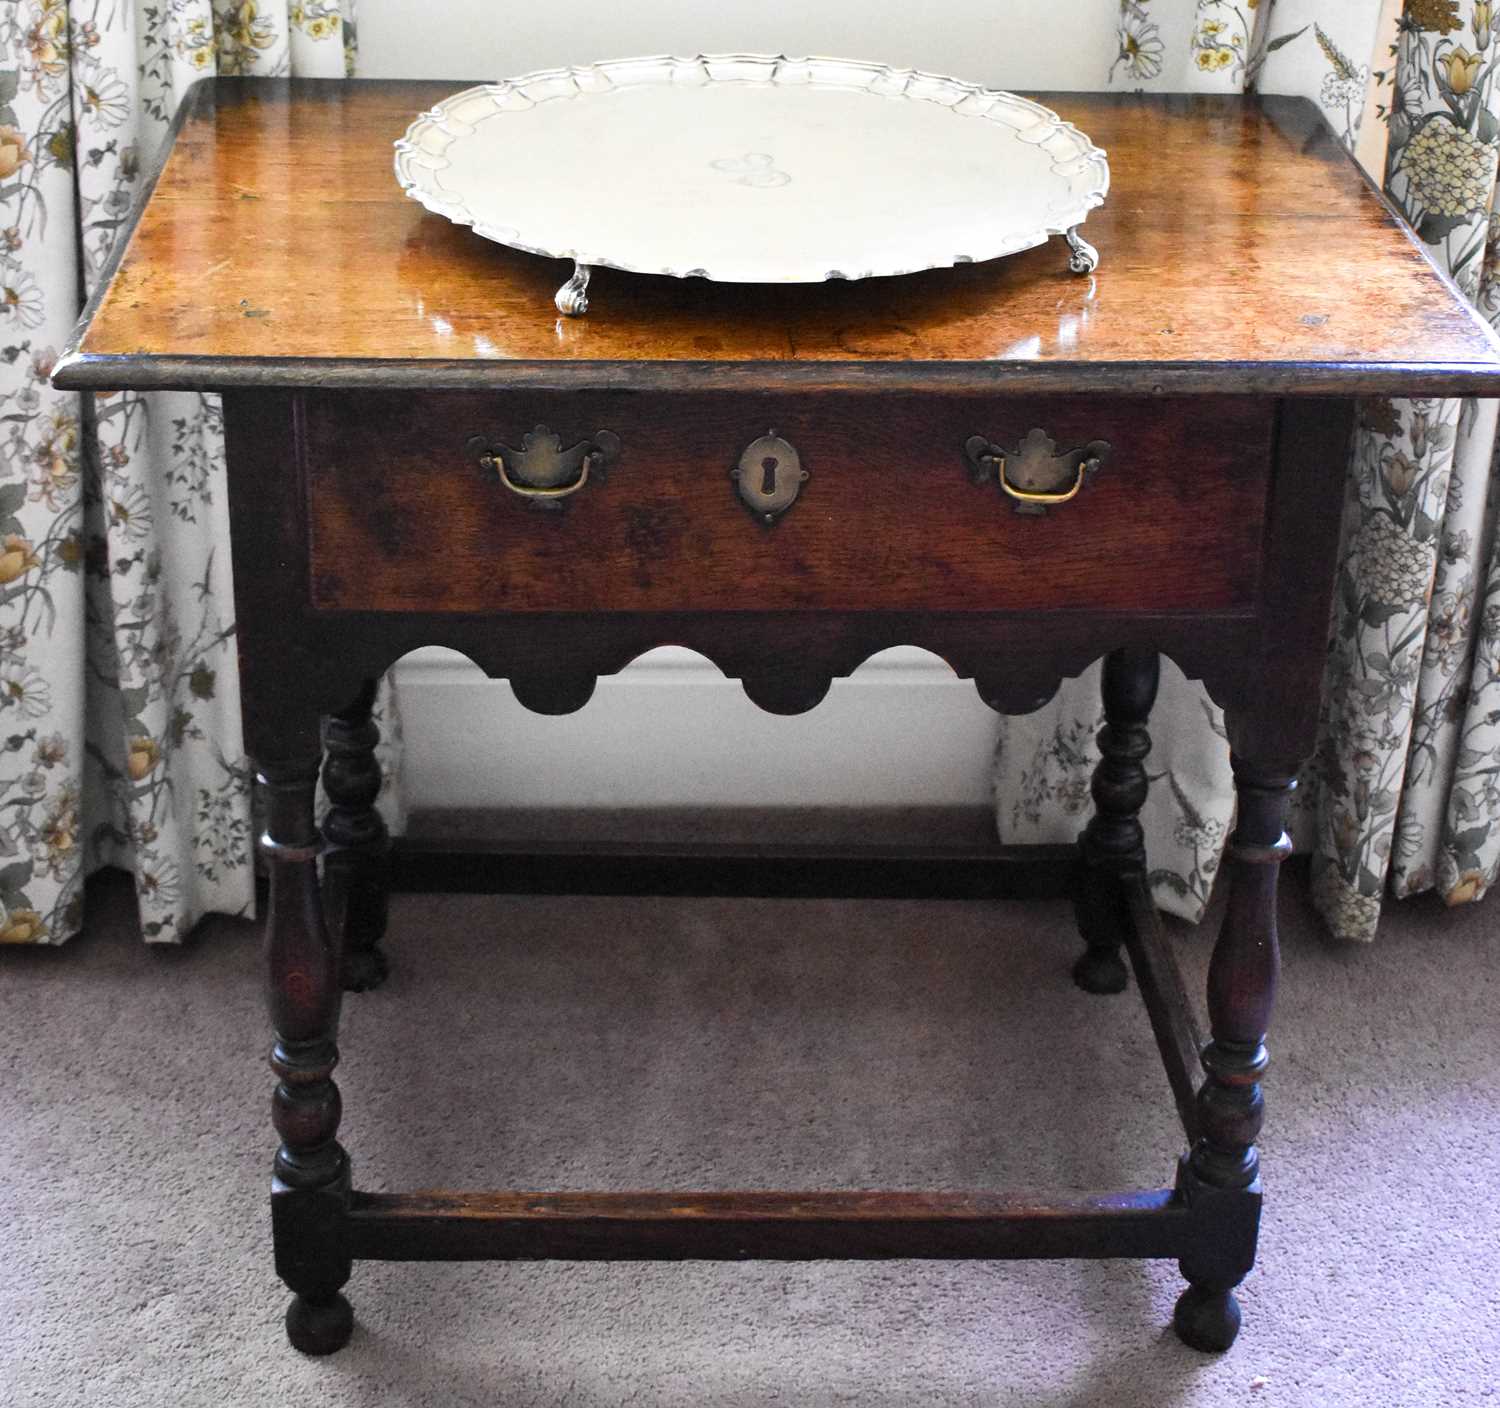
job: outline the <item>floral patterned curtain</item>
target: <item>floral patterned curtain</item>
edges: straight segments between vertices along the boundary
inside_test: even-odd
[[[354,53],[350,0],[14,0],[0,8],[0,825],[0,942],[61,942],[79,927],[81,876],[98,863],[134,871],[147,938],[176,940],[207,910],[246,911],[253,901],[247,776],[241,749],[217,402],[199,395],[74,397],[50,389],[48,370],[103,262],[183,91],[205,73],[342,75]],[[1337,935],[1370,939],[1382,897],[1436,887],[1451,904],[1480,898],[1500,871],[1500,560],[1494,550],[1496,405],[1425,400],[1366,404],[1350,471],[1320,747],[1302,785],[1297,830],[1314,855],[1318,903]],[[1500,49],[1492,0],[1080,0],[1074,21],[1115,25],[1119,44],[1097,87],[1293,92],[1312,97],[1483,313],[1500,324],[1500,226],[1492,212],[1500,134],[1494,74]],[[1212,885],[1232,806],[1221,717],[1204,693],[1168,667],[1164,676],[1147,823],[1157,896],[1168,907],[1196,917]],[[1010,839],[1069,839],[1081,825],[1098,721],[1096,670],[1035,715],[1004,722],[997,767],[1000,830]]]
[[[216,73],[343,76],[353,53],[352,14],[335,0],[13,0],[0,7],[0,942],[62,942],[81,925],[81,879],[98,864],[118,864],[134,872],[146,938],[175,941],[206,911],[246,912],[254,904],[248,776],[241,745],[219,406],[213,397],[191,394],[78,396],[52,390],[48,372],[110,250],[179,101],[194,80]]]
[[[1496,403],[1428,400],[1367,402],[1351,459],[1319,745],[1299,788],[1297,840],[1312,852],[1316,902],[1335,936],[1355,941],[1374,938],[1383,893],[1405,896],[1435,887],[1450,905],[1479,900],[1500,872],[1500,555],[1495,552]],[[1495,76],[1500,57],[1497,4],[1483,0],[1199,0],[1194,4],[1122,0],[1113,84],[1152,88],[1256,89],[1312,96],[1443,266],[1490,320],[1500,326],[1500,218],[1493,212],[1500,135]],[[1154,890],[1163,906],[1197,919],[1216,872],[1232,805],[1221,717],[1206,695],[1169,666],[1163,677],[1147,824]],[[996,767],[1000,828],[1011,839],[1055,839],[1076,834],[1085,808],[1099,714],[1096,668],[1035,715],[1005,723]]]

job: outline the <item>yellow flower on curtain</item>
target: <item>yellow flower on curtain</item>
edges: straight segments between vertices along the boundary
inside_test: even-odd
[[[1463,21],[1458,12],[1458,0],[1405,0],[1402,19],[1415,28],[1423,31],[1447,34],[1462,28]]]
[[[40,914],[35,910],[24,908],[15,908],[0,918],[0,944],[23,944],[42,942],[47,936],[48,932]]]
[[[300,0],[289,7],[289,22],[310,39],[321,40],[335,37],[340,33],[343,20],[340,0]]]
[[[65,78],[68,70],[70,51],[66,0],[44,0],[35,7],[32,20],[25,33],[26,52],[21,71],[39,91],[46,91],[58,80]]]
[[[78,842],[80,794],[76,784],[69,784],[62,789],[55,805],[39,829],[39,837],[45,849],[43,860],[44,868],[60,878],[72,865]]]
[[[1477,47],[1482,50],[1487,48],[1493,35],[1494,25],[1494,7],[1490,0],[1476,0],[1471,16],[1471,25]]]
[[[215,65],[215,40],[212,26],[205,18],[196,17],[178,30],[173,40],[173,47],[176,53],[187,61],[196,70],[209,72]]]
[[[220,403],[205,393],[101,394],[83,401],[49,386],[50,369],[77,316],[77,288],[96,283],[141,181],[144,157],[157,150],[183,93],[207,74],[330,77],[345,73],[356,41],[352,0],[16,0],[0,6],[0,388],[5,433],[0,465],[0,943],[61,943],[81,927],[83,873],[104,863],[134,870],[143,936],[154,941],[180,938],[204,912],[254,910],[249,772],[242,753],[222,464]]]
[[[1419,467],[1416,461],[1398,449],[1382,460],[1382,474],[1391,491],[1398,500],[1404,498],[1414,485],[1419,475]]]
[[[277,42],[277,28],[272,18],[262,15],[255,0],[240,0],[228,6],[216,5],[214,12],[215,40],[219,74],[232,76],[247,73],[255,66],[258,54],[272,48]]]
[[[1496,148],[1438,113],[1423,124],[1401,151],[1399,170],[1407,176],[1412,193],[1425,214],[1455,218],[1485,210],[1495,178]]]
[[[15,127],[7,124],[0,124],[0,180],[8,179],[16,174],[20,167],[32,162],[33,157],[24,134]]]
[[[1484,62],[1479,54],[1471,54],[1461,46],[1455,46],[1450,52],[1434,57],[1434,68],[1441,84],[1444,80],[1455,95],[1462,96],[1470,92],[1477,80]]]
[[[30,502],[44,503],[56,513],[79,482],[79,426],[77,418],[63,409],[57,409],[40,418],[36,428],[36,440],[32,455],[35,477],[27,495]],[[0,312],[5,308],[5,302],[0,300]],[[8,288],[2,291],[6,296],[11,292]]]
[[[1250,9],[1240,0],[1198,0],[1197,9],[1198,15],[1191,36],[1191,59],[1193,67],[1201,74],[1223,76],[1207,86],[1216,90],[1241,86],[1253,70],[1249,56],[1254,36],[1254,24]]]
[[[161,749],[155,741],[148,737],[139,736],[129,739],[127,759],[127,771],[132,781],[140,782],[156,768],[161,759]]]
[[[1482,897],[1486,889],[1485,876],[1482,871],[1468,871],[1461,875],[1458,882],[1443,895],[1445,904],[1452,907],[1471,903]]]
[[[40,565],[40,560],[36,555],[33,544],[24,536],[15,533],[6,535],[0,543],[0,586],[8,585]]]

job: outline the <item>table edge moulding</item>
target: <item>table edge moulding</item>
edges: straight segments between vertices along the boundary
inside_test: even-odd
[[[1346,180],[1381,217],[1406,260],[1453,295],[1448,309],[1467,355],[1414,356],[1408,346],[1385,349],[1379,357],[1299,356],[1275,357],[1067,357],[1063,341],[1045,358],[1020,347],[976,357],[940,347],[932,356],[840,344],[804,349],[777,330],[775,354],[746,359],[694,356],[691,338],[660,349],[664,356],[592,357],[583,332],[548,339],[545,356],[453,349],[443,356],[441,338],[431,338],[420,355],[347,355],[334,345],[292,356],[240,348],[217,355],[127,338],[101,346],[97,316],[108,300],[139,310],[140,292],[115,287],[136,256],[138,227],[183,131],[198,124],[211,139],[217,113],[248,103],[329,103],[345,82],[388,92],[402,113],[415,110],[459,86],[422,80],[201,79],[186,93],[123,232],[54,368],[54,385],[69,389],[138,389],[216,389],[304,386],[400,389],[573,389],[583,386],[641,390],[842,389],[963,390],[978,392],[1100,392],[1148,387],[1155,392],[1303,395],[1479,395],[1489,387],[1500,340],[1343,148],[1311,100],[1291,97],[1050,93],[1030,94],[1069,115],[1141,110],[1222,118],[1226,113],[1257,113],[1292,146],[1347,167]],[[983,298],[988,264],[860,283],[757,290],[755,296],[774,297],[773,320],[799,298],[818,315],[843,311],[867,289],[934,291],[977,281]],[[486,275],[511,281],[524,270],[538,288],[550,288],[557,263],[490,248]],[[703,306],[708,317],[747,308],[742,291],[687,280],[685,297]],[[1338,255],[1339,242],[1330,229],[1304,253],[1306,265],[1316,270]],[[1305,328],[1288,329],[1288,338],[1315,335],[1337,319],[1325,308],[1304,313]],[[235,272],[215,248],[197,261],[231,283]],[[276,320],[231,298],[234,314],[264,328]],[[1068,279],[1043,250],[1039,261],[1065,285],[1087,286],[1088,280]],[[379,172],[400,202],[384,149]],[[661,282],[648,276],[620,274],[638,289]],[[1118,187],[1094,221],[1122,203]],[[217,297],[218,290],[200,285],[186,296]],[[1035,260],[1022,256],[997,263],[1032,266]],[[681,317],[662,327],[697,328]],[[1220,251],[1227,266],[1236,251]],[[547,317],[528,320],[550,329]]]
[[[103,393],[185,387],[223,393],[245,740],[264,792],[274,1107],[273,1242],[292,1344],[310,1354],[340,1349],[354,1323],[343,1288],[357,1259],[1175,1258],[1187,1282],[1173,1322],[1188,1345],[1222,1351],[1241,1325],[1234,1291],[1256,1257],[1265,1038],[1277,983],[1276,886],[1288,800],[1314,734],[1348,452],[1360,395],[1493,395],[1500,390],[1500,344],[1303,99],[1047,94],[1041,99],[1109,151],[1113,189],[1087,226],[1104,259],[1091,277],[1070,275],[1056,248],[899,278],[762,290],[602,270],[609,294],[584,321],[555,318],[557,264],[487,242],[406,200],[391,172],[391,142],[457,83],[212,79],[185,97],[158,165],[53,377],[58,386]],[[1071,898],[1083,938],[1078,1016],[1134,973],[1186,1138],[1171,1181],[1161,1188],[1053,1196],[907,1191],[365,1193],[354,1188],[333,1075],[342,992],[378,985],[389,893],[435,891]],[[997,710],[1028,712],[1102,656],[1103,727],[1090,818],[1074,846],[904,848],[393,843],[377,813],[373,683],[400,655],[429,644],[459,649],[536,711],[561,714],[586,704],[598,679],[662,643],[701,651],[770,712],[799,713],[881,648],[915,644],[939,654]],[[1150,899],[1141,822],[1161,653],[1225,708],[1239,806],[1201,1033]],[[320,828],[313,813],[320,775],[332,806]]]

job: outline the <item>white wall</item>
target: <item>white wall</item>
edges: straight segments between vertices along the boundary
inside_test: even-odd
[[[682,650],[661,651],[600,686],[587,708],[564,719],[542,718],[519,708],[506,685],[491,682],[460,656],[427,650],[403,663],[397,673],[408,734],[404,784],[411,807],[696,805],[801,806],[975,805],[985,803],[997,722],[972,689],[933,657],[911,650],[888,652],[835,688],[817,711],[792,720],[765,715],[706,662]],[[999,85],[1042,89],[1100,87],[1112,61],[1117,0],[694,0],[633,0],[629,5],[580,0],[504,5],[488,0],[359,0],[361,75],[434,78],[463,82],[524,73],[531,69],[646,53],[751,50],[875,59]]]
[[[1031,89],[1101,88],[1115,54],[1118,0],[770,0],[632,0],[628,3],[575,0],[503,4],[488,0],[358,0],[361,75],[475,80],[518,75],[539,68],[645,54],[735,51],[833,55],[922,68],[975,81]],[[1177,8],[1186,0],[1166,0],[1162,8]]]
[[[888,650],[833,687],[819,708],[792,718],[767,715],[701,657],[679,648],[652,651],[618,676],[602,678],[590,703],[573,715],[545,718],[522,709],[506,684],[490,681],[463,657],[435,649],[403,661],[397,675],[406,727],[405,790],[410,807],[830,807],[952,806],[985,804],[997,722],[968,681],[959,681],[943,663],[917,650]]]

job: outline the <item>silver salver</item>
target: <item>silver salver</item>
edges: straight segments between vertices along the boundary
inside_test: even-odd
[[[638,58],[546,71],[466,89],[419,116],[396,144],[395,170],[403,191],[432,211],[509,247],[575,263],[575,272],[555,297],[563,314],[584,314],[593,267],[725,282],[781,284],[897,275],[994,259],[1064,236],[1074,273],[1093,273],[1099,256],[1077,229],[1109,191],[1106,155],[1078,129],[1035,101],[959,80],[859,61],[738,54]]]

